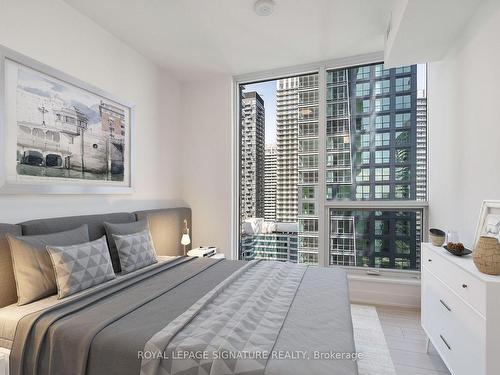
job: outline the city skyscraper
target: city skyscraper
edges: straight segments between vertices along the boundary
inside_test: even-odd
[[[427,102],[426,93],[423,89],[417,92],[416,126],[417,135],[416,136],[417,143],[416,148],[416,193],[416,199],[419,200],[425,201],[427,197],[426,186],[427,188]]]
[[[374,201],[381,200],[416,200],[418,193],[425,196],[425,182],[417,184],[417,144],[419,137],[417,133],[417,66],[409,66],[385,70],[382,63],[343,69],[332,70],[327,73],[327,165],[326,177],[328,200]],[[330,213],[330,264],[413,269],[417,268],[417,260],[419,253],[421,214],[414,211],[382,210],[342,210],[331,208]],[[416,189],[420,184],[421,190]]]
[[[318,264],[318,216],[317,212],[318,178],[319,174],[318,165],[318,126],[319,110],[318,73],[298,76],[298,94],[297,117],[298,141],[298,214],[299,232],[298,263]]]
[[[325,87],[319,88],[319,73],[314,73],[276,80],[276,147],[266,149],[264,168],[264,216],[257,216],[264,220],[295,224],[294,230],[285,232],[291,253],[286,254],[285,237],[277,238],[278,233],[262,221],[262,230],[242,233],[241,242],[245,260],[257,256],[262,259],[296,261],[300,263],[318,264],[320,251],[324,254],[328,265],[356,266],[415,270],[420,268],[419,261],[423,222],[423,207],[405,208],[404,201],[425,201],[427,180],[427,124],[425,91],[417,93],[417,65],[386,69],[382,63],[327,70]],[[319,112],[320,104],[326,113],[325,129],[320,135]],[[327,249],[319,249],[319,235],[325,235]],[[320,90],[325,90],[325,102],[319,103]],[[326,219],[325,228],[319,228],[319,217]],[[359,202],[369,200],[369,207]],[[319,180],[326,185],[319,189]]]
[[[265,114],[264,101],[256,91],[243,93],[242,104],[241,135],[241,193],[240,211],[242,220],[249,218],[264,216],[264,176],[265,164],[264,160],[265,156]]]
[[[279,222],[297,222],[298,214],[298,196],[297,192],[298,172],[298,136],[297,119],[298,115],[297,111],[298,97],[298,77],[292,77],[288,78],[277,80],[276,113],[277,151],[277,187],[276,210],[276,220]]]
[[[265,160],[264,183],[264,216],[265,220],[276,221],[276,199],[277,177],[277,148],[274,144],[272,145],[267,145],[265,151]]]

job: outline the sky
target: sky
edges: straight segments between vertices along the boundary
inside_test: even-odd
[[[265,136],[266,144],[276,144],[276,94],[277,80],[271,80],[262,82],[245,85],[244,92],[249,92],[256,91],[261,96],[264,101],[265,113]],[[417,67],[417,91],[426,90],[426,64],[419,64]]]
[[[18,88],[29,93],[52,99],[59,99],[63,101],[65,106],[69,108],[76,107],[88,116],[89,124],[95,124],[100,122],[99,106],[100,100],[98,97],[84,90],[28,68],[20,67],[18,75]]]
[[[250,92],[255,91],[261,96],[264,101],[265,113],[265,136],[266,144],[276,144],[276,94],[277,80],[272,80],[258,83],[245,85],[245,89],[244,92]]]

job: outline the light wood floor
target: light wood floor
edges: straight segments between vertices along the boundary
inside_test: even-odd
[[[391,357],[398,375],[441,375],[450,374],[446,367],[434,348],[430,345],[429,355],[426,352],[426,336],[420,325],[420,311],[418,310],[381,306],[376,306],[377,311],[384,333],[387,344],[391,353]]]

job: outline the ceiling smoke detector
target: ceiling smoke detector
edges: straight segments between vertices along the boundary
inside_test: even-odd
[[[254,10],[257,15],[262,16],[266,16],[270,15],[273,11],[275,4],[273,0],[257,0],[254,5]]]

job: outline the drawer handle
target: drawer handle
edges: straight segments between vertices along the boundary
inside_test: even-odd
[[[464,289],[468,287],[467,284],[462,284],[462,288],[464,288]]]
[[[451,312],[451,308],[441,299],[440,298],[440,303],[449,311]]]
[[[429,257],[428,262],[432,262],[432,258],[431,260]]]
[[[451,347],[450,346],[442,335],[440,335],[440,337],[441,339],[448,349],[449,350],[451,350]]]

